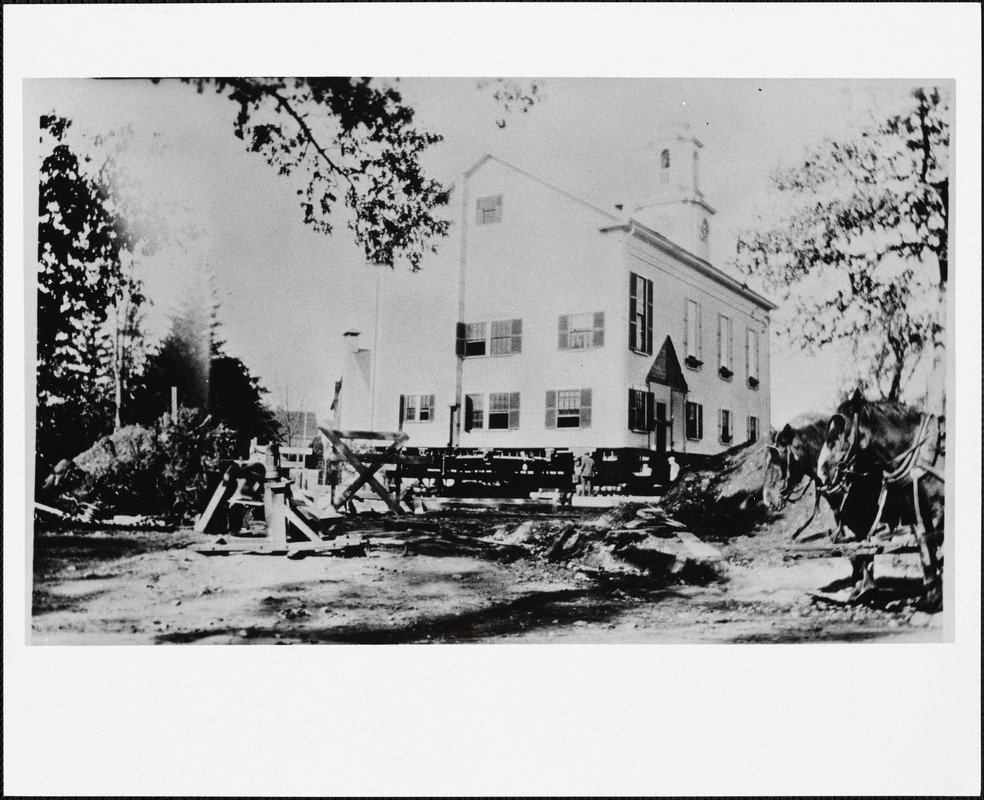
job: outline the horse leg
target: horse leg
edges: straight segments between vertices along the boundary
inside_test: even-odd
[[[852,568],[852,580],[854,580],[854,586],[847,601],[852,602],[858,601],[864,596],[875,590],[876,586],[873,574],[873,557],[868,555],[852,556],[850,560]]]
[[[929,540],[932,522],[927,500],[918,477],[912,477],[913,498],[913,533],[917,540],[923,572],[923,581],[924,595],[920,604],[926,611],[939,611],[942,606],[941,576],[933,545]]]

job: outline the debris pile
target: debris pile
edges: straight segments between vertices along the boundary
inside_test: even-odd
[[[556,524],[527,521],[514,525],[500,525],[490,537],[495,541],[528,548],[533,555],[588,574],[616,574],[655,577],[676,577],[682,580],[704,581],[717,577],[717,565],[722,557],[714,548],[703,542],[658,507],[635,503],[626,503],[579,524],[568,524],[557,530]]]
[[[117,515],[162,517],[172,523],[180,523],[198,511],[212,475],[232,454],[233,440],[231,431],[195,409],[180,409],[175,420],[166,415],[152,427],[127,426],[99,440],[90,448],[73,459],[61,461],[39,489],[37,498],[41,512],[52,518],[64,517],[84,523]]]

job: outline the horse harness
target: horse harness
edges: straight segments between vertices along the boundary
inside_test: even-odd
[[[942,481],[946,480],[937,465],[945,445],[945,430],[942,418],[923,413],[911,446],[888,462],[887,468],[876,469],[868,472],[860,472],[854,469],[858,455],[858,440],[859,418],[855,412],[852,423],[851,440],[847,452],[835,465],[835,479],[829,486],[817,482],[818,502],[820,494],[827,495],[844,492],[838,511],[838,529],[835,535],[835,541],[844,530],[843,513],[852,485],[851,477],[864,477],[880,472],[881,478],[877,510],[871,527],[864,538],[868,538],[874,533],[880,521],[889,488],[912,482],[915,503],[914,514],[918,520],[917,480],[924,474],[930,474]],[[934,417],[937,421],[937,434],[931,460],[920,460],[924,448],[931,436],[930,424]]]

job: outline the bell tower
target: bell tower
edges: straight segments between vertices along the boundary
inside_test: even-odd
[[[711,249],[712,218],[716,211],[706,202],[700,187],[701,153],[703,144],[690,134],[687,123],[659,126],[655,140],[650,143],[648,150],[650,192],[635,209],[634,218],[700,258],[710,261]]]

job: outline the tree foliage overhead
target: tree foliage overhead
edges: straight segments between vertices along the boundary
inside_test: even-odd
[[[945,97],[936,89],[929,91],[915,90],[907,109],[847,140],[826,142],[810,151],[798,166],[779,170],[773,177],[775,210],[762,216],[756,230],[744,232],[738,242],[737,265],[745,274],[757,276],[782,303],[777,326],[796,345],[812,350],[844,339],[853,343],[860,373],[874,374],[884,395],[896,400],[923,353],[943,345],[945,288],[948,277],[949,108]]]
[[[435,239],[446,235],[449,223],[434,214],[448,199],[441,184],[425,177],[419,158],[426,148],[442,140],[438,135],[419,130],[414,123],[414,113],[394,87],[376,87],[368,78],[331,77],[327,78],[185,78],[201,92],[210,87],[239,106],[234,123],[234,134],[245,142],[249,150],[260,154],[282,175],[298,175],[305,179],[306,187],[298,190],[305,221],[322,233],[331,233],[334,227],[333,211],[340,198],[350,212],[347,224],[370,262],[391,265],[402,256],[416,272],[425,253],[435,249]]]

